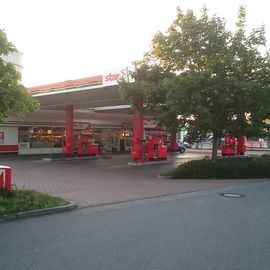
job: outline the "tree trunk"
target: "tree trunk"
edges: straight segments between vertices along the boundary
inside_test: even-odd
[[[217,154],[218,146],[219,138],[214,136],[212,140],[212,160],[216,160],[217,158]]]

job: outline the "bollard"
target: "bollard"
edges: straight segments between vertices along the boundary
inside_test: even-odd
[[[0,188],[4,188],[6,191],[11,192],[12,190],[12,180],[11,182],[12,175],[12,171],[11,167],[0,165]]]

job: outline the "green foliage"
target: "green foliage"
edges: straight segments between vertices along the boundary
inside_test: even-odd
[[[30,190],[14,190],[11,195],[5,197],[5,193],[0,193],[0,217],[8,214],[12,214],[20,212],[29,211],[37,209],[47,208],[66,205],[69,203],[61,198],[54,197],[44,194]]]
[[[132,86],[124,85],[122,93],[132,87],[140,90],[140,96],[144,98],[145,107],[149,108],[160,121],[173,131],[177,127],[185,127],[188,131],[189,142],[194,142],[213,137],[216,145],[219,139],[228,133],[233,135],[264,136],[267,131],[266,124],[262,121],[270,117],[270,52],[263,54],[262,50],[266,43],[264,26],[254,29],[248,35],[245,30],[246,16],[246,9],[240,6],[235,32],[227,30],[225,20],[217,16],[209,17],[207,7],[203,8],[200,16],[196,16],[190,9],[185,14],[178,8],[176,18],[165,34],[160,32],[154,36],[150,52],[146,54],[144,59],[139,65],[143,71],[144,76]],[[148,80],[159,71],[159,77],[155,75],[156,81]],[[217,151],[216,146],[213,152]]]
[[[6,35],[4,31],[0,29],[0,55],[7,55],[11,52],[16,52],[16,48],[15,47],[12,43],[8,42]]]
[[[13,64],[5,62],[1,57],[1,55],[8,55],[9,53],[16,52],[16,48],[7,40],[5,32],[0,29],[0,124],[6,120],[8,111],[11,111],[15,113],[20,116],[26,115],[24,113],[30,112],[38,108],[38,104],[36,100],[34,100],[30,94],[28,94],[24,86],[20,82],[21,76],[19,72],[17,72]]]
[[[164,92],[164,87],[162,86],[162,82],[169,74],[164,73],[160,67],[156,65],[157,66],[150,66],[142,61],[139,63],[140,67],[138,74],[134,74],[136,82],[131,84],[124,81],[119,81],[119,92],[121,97],[132,105],[134,109],[138,109],[142,111],[151,112],[155,109],[157,111],[163,111],[163,105],[160,101],[166,99],[166,92]],[[148,105],[147,107],[142,107],[141,104],[142,101]]]
[[[6,189],[1,187],[0,190],[0,199],[2,197],[3,198],[7,198],[11,196],[12,196],[12,192],[10,192],[10,191]]]
[[[170,172],[168,172],[165,174],[170,176],[174,179],[238,179],[261,178],[270,178],[270,156],[263,156],[261,157],[230,157],[213,160],[207,159],[190,161],[177,167],[177,168]]]

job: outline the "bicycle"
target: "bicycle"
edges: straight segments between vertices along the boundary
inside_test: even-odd
[[[110,159],[112,155],[112,151],[108,150],[102,149],[101,154],[101,158],[106,159]]]
[[[108,159],[112,157],[112,146],[110,142],[106,143],[103,143],[102,147],[101,148],[101,158]]]

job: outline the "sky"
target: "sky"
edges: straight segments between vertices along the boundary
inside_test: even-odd
[[[22,83],[27,87],[99,75],[106,71],[131,65],[134,61],[142,59],[145,52],[149,50],[152,38],[157,31],[164,32],[175,19],[177,5],[184,11],[191,9],[198,13],[205,4],[208,8],[211,15],[216,14],[226,19],[228,29],[233,29],[239,5],[244,4],[247,9],[247,24],[249,28],[259,27],[264,22],[267,30],[267,38],[270,42],[270,18],[269,14],[270,2],[266,0],[229,0],[225,1],[211,0],[76,0],[0,0],[0,29],[5,30],[8,38],[23,54],[23,64]]]

